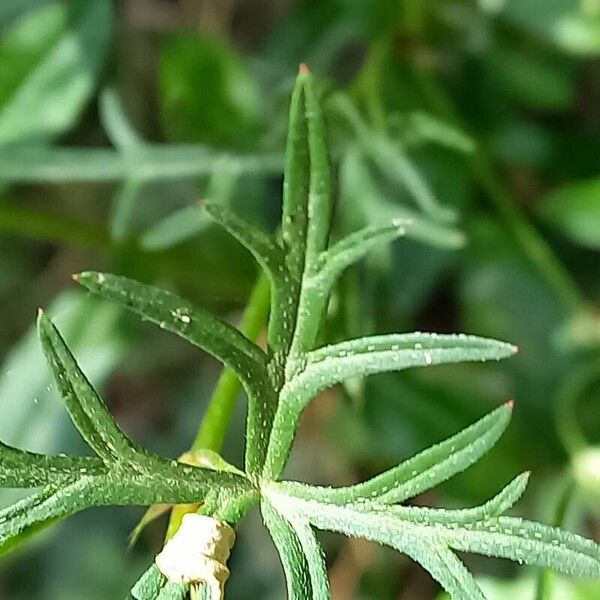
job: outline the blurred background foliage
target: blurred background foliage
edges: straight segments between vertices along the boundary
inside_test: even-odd
[[[600,538],[600,0],[3,0],[0,6],[0,402],[0,439],[14,445],[44,452],[79,452],[83,445],[66,420],[31,328],[36,306],[47,306],[126,431],[153,449],[176,457],[189,446],[219,371],[216,363],[184,344],[71,287],[68,275],[84,268],[109,270],[172,288],[236,321],[257,273],[242,248],[212,225],[193,202],[202,196],[231,204],[256,223],[272,229],[278,221],[288,100],[298,63],[307,62],[320,79],[335,165],[338,197],[335,234],[402,216],[413,220],[409,238],[370,256],[361,267],[347,273],[333,297],[323,337],[331,340],[368,333],[412,330],[461,331],[509,340],[522,348],[518,356],[503,364],[438,367],[350,382],[316,401],[306,413],[288,473],[299,479],[338,485],[366,477],[460,429],[511,396],[517,403],[512,429],[484,462],[416,502],[457,506],[481,501],[526,467],[534,473],[520,512]],[[127,552],[127,537],[141,510],[91,510],[49,530],[0,563],[0,597],[10,599],[122,598],[161,543],[164,523],[148,527],[136,547]],[[324,536],[335,600],[432,599],[439,594],[433,581],[409,561],[364,542]],[[274,552],[255,517],[243,523],[233,557],[229,598],[283,599],[283,578]],[[491,599],[585,600],[600,597],[600,583],[557,580],[492,560],[470,559]],[[227,441],[225,456],[237,462],[242,454],[244,407],[241,402]],[[16,495],[2,490],[1,505]]]

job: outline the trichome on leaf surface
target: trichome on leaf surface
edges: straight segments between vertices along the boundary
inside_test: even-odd
[[[454,551],[464,551],[505,558],[583,577],[600,577],[600,547],[591,541],[553,527],[503,515],[518,499],[527,485],[528,472],[517,477],[493,498],[480,507],[449,511],[401,504],[469,467],[494,445],[510,421],[512,403],[507,403],[459,433],[370,480],[346,488],[324,488],[280,480],[304,408],[320,392],[348,378],[421,366],[468,361],[498,360],[512,355],[516,349],[508,343],[471,336],[412,333],[383,335],[318,346],[319,332],[334,283],[343,270],[363,257],[373,246],[394,241],[411,225],[400,221],[360,230],[330,244],[332,206],[330,168],[323,120],[312,74],[302,66],[291,99],[281,232],[275,236],[258,230],[221,205],[205,203],[202,208],[252,253],[269,278],[271,301],[266,352],[227,323],[170,292],[116,275],[88,272],[75,276],[79,284],[176,334],[214,356],[237,375],[248,397],[245,467],[241,471],[216,456],[204,466],[187,465],[152,454],[125,436],[85,377],[56,328],[43,313],[38,322],[42,346],[72,420],[96,456],[91,457],[45,456],[0,445],[0,484],[5,487],[42,489],[0,513],[0,549],[5,552],[30,534],[56,520],[91,506],[199,503],[199,513],[233,526],[257,503],[278,551],[286,574],[288,595],[293,600],[328,599],[330,595],[324,556],[313,530],[327,530],[384,544],[406,554],[425,568],[454,599],[485,598],[479,587]],[[154,563],[133,587],[129,597],[136,600],[183,599],[192,591],[197,597],[209,598],[210,582],[169,580]]]

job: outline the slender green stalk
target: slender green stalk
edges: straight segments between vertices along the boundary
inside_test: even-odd
[[[225,368],[218,381],[191,448],[191,452],[205,449],[217,452],[221,450],[237,400],[241,392],[241,384],[235,373],[230,368]],[[264,328],[269,313],[270,286],[266,275],[261,273],[250,295],[247,306],[240,322],[239,328],[242,333],[251,340],[256,340]],[[196,511],[199,505],[175,505],[171,512],[165,539],[170,539],[177,531],[185,514]]]
[[[203,418],[192,446],[191,450],[207,449],[219,452],[223,443],[237,399],[241,391],[241,385],[236,375],[227,367],[222,373],[211,398],[209,405]],[[266,275],[261,275],[252,291],[245,311],[239,326],[240,331],[254,342],[263,330],[266,323],[269,307],[269,285]]]

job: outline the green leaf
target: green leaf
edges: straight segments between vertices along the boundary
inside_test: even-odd
[[[460,432],[444,441],[425,450],[395,467],[362,483],[347,488],[319,488],[291,482],[285,482],[285,489],[293,495],[338,504],[352,503],[371,499],[384,504],[390,504],[402,502],[432,488],[472,465],[491,449],[507,427],[512,413],[512,403],[507,403]]]
[[[450,363],[497,360],[513,355],[517,350],[513,345],[495,340],[462,334],[445,334],[409,333],[374,336],[343,342],[315,350],[306,354],[306,367],[302,373],[289,382],[285,394],[293,395],[301,390],[303,400],[351,376],[361,376],[390,371],[396,371],[416,366],[427,366]]]
[[[74,473],[100,474],[104,472],[103,463],[100,459],[89,457],[50,456],[23,451],[11,447],[0,442],[0,485],[4,487],[17,488],[30,488],[46,486],[50,484],[67,483],[72,482]]]
[[[95,183],[133,178],[139,178],[148,181],[166,180],[204,176],[211,173],[224,161],[229,161],[231,168],[241,173],[262,173],[281,174],[282,160],[279,154],[271,153],[235,154],[223,152],[217,153],[203,146],[195,145],[179,145],[148,144],[140,147],[129,149],[126,156],[121,152],[104,148],[69,147],[52,148],[23,147],[0,150],[0,181],[39,182],[90,181]]]
[[[541,200],[539,207],[539,212],[542,218],[575,242],[592,249],[600,250],[600,178],[568,184],[556,190]]]
[[[229,209],[221,204],[209,202],[202,204],[212,218],[224,228],[250,251],[267,275],[271,286],[271,310],[269,326],[270,338],[270,346],[279,347],[284,343],[280,337],[287,326],[286,324],[293,316],[291,311],[287,312],[280,310],[276,307],[291,306],[294,302],[294,292],[290,284],[291,276],[285,263],[286,256],[282,248],[273,236],[262,231],[239,217]]]
[[[463,131],[454,125],[438,118],[437,116],[427,112],[419,110],[411,112],[407,118],[408,137],[412,143],[419,142],[431,142],[466,154],[470,154],[474,152],[476,147],[473,139]]]
[[[348,378],[404,369],[412,367],[472,361],[498,360],[512,355],[516,350],[513,345],[493,340],[463,335],[414,334],[395,334],[363,338],[325,347],[306,354],[304,358],[304,368],[286,382],[281,391],[278,411],[274,421],[267,461],[266,473],[276,476],[281,472],[290,449],[301,413],[310,400],[319,392]]]
[[[233,327],[209,313],[172,293],[127,278],[109,274],[87,272],[76,275],[76,280],[88,289],[108,299],[116,302],[167,330],[173,332],[208,352],[236,372],[246,387],[255,389],[265,369],[265,356],[262,350]]]
[[[291,101],[289,126],[284,181],[282,231],[284,247],[287,253],[286,260],[291,276],[299,280],[303,274],[305,261],[314,260],[319,253],[325,249],[329,232],[332,207],[331,203],[329,161],[325,138],[323,118],[317,97],[314,80],[307,67],[302,65],[297,78]]]
[[[199,234],[207,229],[212,222],[208,214],[198,210],[196,206],[190,205],[172,213],[145,231],[140,239],[140,243],[143,248],[150,251],[156,251],[171,247]],[[230,203],[240,176],[240,170],[237,165],[226,158],[220,161],[216,161],[204,195],[212,201],[224,204]]]
[[[349,97],[338,92],[332,100],[332,104],[338,113],[345,118],[352,127],[363,152],[368,155],[384,174],[400,186],[407,189],[420,211],[434,220],[443,223],[452,223],[456,221],[457,215],[455,210],[441,205],[427,182],[414,164],[405,153],[403,148],[375,130],[368,127]]]
[[[431,246],[452,249],[463,247],[465,240],[464,234],[453,226],[436,221],[425,214],[401,204],[388,196],[374,179],[374,175],[368,166],[361,150],[355,146],[350,146],[343,155],[340,170],[340,197],[343,212],[359,213],[361,220],[361,224],[376,225],[383,225],[388,224],[396,219],[403,219],[411,222],[411,226],[407,230],[407,237],[424,242]]]
[[[321,265],[317,275],[318,283],[324,291],[330,290],[338,276],[349,266],[357,262],[376,246],[389,243],[404,235],[411,222],[407,220],[398,219],[387,225],[375,226],[369,226],[350,234],[322,253],[320,259]]]
[[[268,275],[274,287],[282,287],[284,276],[284,252],[273,236],[266,233],[240,218],[228,208],[221,204],[210,202],[201,204],[209,215],[249,250]]]
[[[6,357],[0,368],[0,438],[12,445],[50,454],[59,452],[59,434],[68,423],[61,400],[54,387],[40,348],[37,327],[32,327]],[[68,290],[58,295],[48,309],[48,314],[55,315],[62,329],[91,379],[96,385],[101,385],[114,367],[122,358],[127,345],[125,333],[119,325],[119,309],[90,296],[82,290]]]
[[[485,597],[471,574],[451,550],[442,546],[437,547],[416,542],[407,554],[426,569],[432,576],[446,591],[450,593],[453,600],[485,600]]]
[[[112,88],[105,88],[100,97],[100,117],[105,130],[112,144],[125,155],[129,149],[142,146],[145,142],[130,122],[116,90]],[[113,199],[110,222],[111,237],[115,240],[122,240],[126,238],[129,232],[130,224],[136,209],[145,182],[141,178],[131,177],[123,182]]]
[[[600,22],[595,11],[595,6],[590,4],[590,9],[586,11],[586,4],[562,0],[529,0],[525,3],[518,0],[509,0],[503,5],[501,14],[502,18],[517,25],[530,34],[540,35],[567,53],[577,56],[600,56]]]
[[[548,568],[570,575],[600,578],[600,547],[592,541],[569,532],[542,524],[511,517],[501,517],[496,520],[483,521],[471,524],[449,536],[449,545],[456,550],[474,552],[488,556],[506,558],[520,563]]]
[[[526,479],[525,475],[517,479],[495,498],[480,508],[453,511],[437,510],[415,507],[386,506],[373,501],[367,501],[343,505],[333,504],[318,500],[307,500],[282,491],[284,487],[274,483],[264,492],[271,504],[287,518],[306,519],[317,528],[341,533],[354,537],[360,537],[389,546],[410,556],[425,567],[454,597],[467,599],[483,597],[472,578],[449,550],[452,549],[511,559],[522,563],[551,568],[564,573],[588,577],[600,577],[600,547],[591,541],[551,527],[514,518],[496,516],[511,505],[521,493]]]
[[[0,512],[0,552],[9,550],[21,538],[53,521],[88,507],[111,505],[144,505],[162,503],[173,504],[199,502],[209,495],[218,506],[230,507],[230,511],[243,512],[254,501],[255,493],[247,478],[237,473],[190,466],[162,458],[145,450],[127,438],[119,428],[75,361],[60,335],[48,318],[41,313],[38,326],[42,345],[73,422],[100,458],[81,457],[45,456],[19,450],[0,444],[0,483],[17,487],[34,487],[45,486],[42,491]]]
[[[115,461],[125,458],[131,458],[142,451],[140,447],[134,444],[126,437],[118,426],[106,407],[80,369],[58,331],[47,316],[40,311],[38,319],[38,330],[43,349],[55,379],[73,422],[91,448],[105,461]]]
[[[307,600],[313,598],[313,593],[310,572],[307,559],[297,535],[290,523],[268,502],[261,502],[261,509],[263,520],[277,548],[286,576],[288,600]]]
[[[100,115],[103,126],[110,140],[115,147],[124,149],[137,146],[144,144],[144,140],[137,132],[130,121],[116,89],[109,87],[104,89],[100,97]]]
[[[197,206],[186,206],[170,214],[160,221],[146,230],[140,238],[140,244],[146,250],[153,252],[159,251],[174,246],[203,232],[211,225],[211,221],[208,215],[202,213]]]
[[[28,13],[18,22],[4,39],[0,48],[0,59],[3,65],[3,74],[0,80],[0,145],[23,141],[44,141],[62,133],[71,127],[91,95],[108,47],[111,29],[112,15],[111,3],[106,0],[87,0],[75,4],[57,3],[37,9]]]
[[[185,142],[202,142],[221,147],[230,144],[240,145],[252,138],[257,127],[261,106],[259,90],[242,59],[235,54],[231,47],[219,39],[191,34],[173,36],[164,43],[160,59],[159,94],[161,118],[168,140]]]

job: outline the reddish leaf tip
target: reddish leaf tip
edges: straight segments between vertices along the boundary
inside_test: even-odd
[[[299,66],[299,72],[298,70],[299,75],[306,75],[310,74],[310,70],[307,64],[305,63],[301,63]]]

